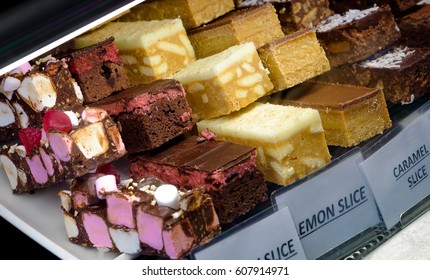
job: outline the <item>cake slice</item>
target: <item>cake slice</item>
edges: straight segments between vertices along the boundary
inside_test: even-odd
[[[364,10],[350,10],[343,14],[336,14],[321,22],[316,28],[317,37],[325,51],[332,67],[338,66],[343,64],[352,63],[365,59],[370,56],[393,43],[400,38],[400,32],[393,15],[389,6],[385,5],[380,7],[376,5],[372,7]]]
[[[72,125],[72,121],[68,120],[69,116],[61,111],[53,110],[44,115],[44,129],[30,128],[19,130],[21,142],[10,146],[4,146],[0,152],[0,159],[7,175],[12,191],[16,193],[32,192],[38,189],[43,189],[58,183],[81,176],[102,165],[118,159],[127,154],[117,126],[107,114],[98,110],[97,115],[91,115],[91,108],[87,108],[82,113],[82,120]],[[58,123],[48,130],[45,125],[50,127],[52,123]]]
[[[272,90],[273,86],[268,76],[268,72],[264,67],[253,43],[247,43],[234,46],[220,53],[196,61],[170,77],[179,81],[183,84],[187,95],[187,100],[192,110],[192,115],[195,120],[217,117],[228,114],[241,108],[246,106]]]
[[[270,3],[275,7],[284,33],[287,34],[293,33],[302,29],[312,27],[317,25],[322,21],[331,16],[333,12],[329,9],[329,0],[236,0],[236,5],[238,8],[242,8],[262,5],[266,3]]]
[[[178,71],[195,60],[195,54],[182,23],[181,19],[172,19],[168,20],[163,20],[127,22],[110,22],[95,30],[77,37],[75,40],[76,47],[80,48],[97,43],[111,36],[115,37],[115,44],[119,50],[119,54],[122,60],[129,80],[131,84],[148,83],[157,79],[165,78]]]
[[[425,4],[421,5],[418,5],[416,9],[407,14],[403,16],[399,19],[398,23],[401,33],[400,43],[407,46],[412,47],[430,47],[430,40],[429,36],[425,36],[422,34],[430,34],[430,4]]]
[[[255,102],[239,111],[218,118],[203,120],[196,123],[200,134],[206,129],[216,134],[216,139],[257,147],[257,168],[263,172],[265,180],[281,185],[287,185],[323,167],[330,162],[331,158],[326,141],[319,112],[314,109]]]
[[[422,0],[373,0],[375,1],[370,1],[368,2],[379,4],[377,5],[382,5],[386,4],[390,5],[391,9],[393,13],[396,17],[407,11],[412,8]]]
[[[80,87],[82,91],[84,99],[84,103],[91,103],[102,99],[109,96],[115,92],[123,90],[129,87],[129,81],[125,72],[118,49],[115,45],[113,37],[105,37],[98,41],[89,44],[83,48],[75,50],[68,54],[69,61],[68,62],[69,68]]]
[[[408,104],[428,93],[430,89],[430,48],[417,48],[403,47],[399,46],[382,50],[366,60],[352,64],[348,64],[333,68],[329,71],[317,77],[316,79],[327,82],[349,84],[367,87],[379,87],[384,92],[386,100],[394,104]]]
[[[140,152],[155,148],[176,137],[191,130],[195,123],[191,116],[191,109],[186,99],[186,94],[180,82],[173,80],[165,80],[161,79],[148,84],[139,84],[108,98],[92,104],[92,107],[97,107],[107,111],[110,116],[118,123],[121,128],[121,135],[126,147],[127,151],[131,153]]]
[[[305,82],[288,90],[274,94],[269,97],[269,102],[273,104],[278,104],[311,108],[318,110],[320,115],[327,143],[329,145],[348,147],[354,146],[379,134],[381,134],[392,125],[385,99],[384,94],[379,88],[369,88],[327,83],[315,82]]]
[[[123,21],[159,20],[180,18],[183,22],[185,28],[190,29],[195,28],[208,23],[234,9],[234,5],[233,0],[219,0],[215,1],[211,0],[159,0],[155,1],[147,1],[131,8],[129,13],[126,14],[118,20]]]
[[[159,149],[139,154],[131,154],[128,158],[130,162],[130,174],[135,179],[145,178],[151,175],[178,186],[181,190],[192,189],[203,189],[212,197],[215,208],[221,223],[226,224],[247,213],[260,203],[268,199],[267,188],[263,175],[256,167],[256,151],[253,147],[194,136],[187,136],[179,139]]]
[[[188,31],[188,35],[195,52],[198,59],[204,58],[220,52],[232,46],[249,42],[253,42],[257,48],[267,43],[284,35],[275,8],[269,3],[261,6],[245,8],[233,11],[201,27]]]
[[[330,69],[330,65],[323,49],[318,42],[315,32],[312,29],[308,28],[293,33],[270,42],[259,48],[258,52],[263,64],[269,71],[269,77],[274,86],[273,92],[280,91],[291,87],[307,80],[323,73]]]
[[[125,180],[118,184],[114,175],[95,172],[74,180],[69,190],[63,190],[59,192],[67,235],[71,242],[87,247],[95,247],[102,251],[114,251],[133,254],[151,255],[173,259],[183,258],[196,246],[207,242],[220,233],[221,229],[211,198],[200,189],[185,191],[180,191],[173,185],[164,183],[158,179],[153,177],[137,181]],[[81,200],[82,194],[86,195],[87,200]]]

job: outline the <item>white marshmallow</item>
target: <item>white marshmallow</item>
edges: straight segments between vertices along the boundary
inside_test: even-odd
[[[179,209],[179,194],[178,190],[175,185],[167,184],[163,184],[158,187],[155,191],[154,196],[158,205],[161,206],[166,206],[176,210]]]
[[[0,102],[0,127],[5,127],[11,124],[15,123],[15,115],[10,105],[7,103]]]
[[[73,127],[75,127],[79,125],[79,120],[75,113],[76,112],[70,111],[64,111],[64,112],[69,118]]]
[[[0,161],[2,162],[5,172],[9,180],[11,188],[14,190],[17,188],[18,184],[18,171],[15,165],[14,164],[7,156],[1,155],[0,157]]]
[[[12,76],[7,76],[2,82],[1,87],[1,91],[4,92],[12,92],[18,89],[21,83],[22,82],[18,79]]]
[[[95,181],[96,192],[99,199],[105,199],[105,193],[108,192],[114,192],[118,190],[117,188],[116,179],[114,175],[106,175],[99,178]]]

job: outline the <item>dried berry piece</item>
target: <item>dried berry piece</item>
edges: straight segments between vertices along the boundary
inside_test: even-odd
[[[20,139],[26,150],[26,154],[30,154],[33,149],[34,148],[40,145],[40,141],[42,136],[42,132],[40,129],[34,128],[22,128],[18,133]]]
[[[54,129],[68,133],[72,128],[72,124],[70,119],[68,115],[62,111],[53,109],[46,112],[43,121],[43,127],[45,131],[45,132],[49,132],[52,129]]]

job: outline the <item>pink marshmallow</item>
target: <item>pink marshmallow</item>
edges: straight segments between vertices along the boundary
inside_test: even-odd
[[[65,134],[55,133],[48,133],[47,137],[49,141],[49,143],[52,149],[59,159],[64,162],[67,162],[71,160],[72,140],[69,136]]]
[[[33,176],[35,181],[40,184],[45,184],[48,180],[48,174],[42,162],[40,157],[37,155],[32,156],[34,157],[26,157],[26,161],[29,167],[30,167],[30,171]]]
[[[104,199],[105,197],[106,192],[114,192],[118,191],[117,185],[116,183],[116,179],[114,175],[106,175],[96,179],[95,183],[96,193],[98,198],[100,199]]]
[[[139,235],[139,240],[144,243],[157,250],[162,250],[163,248],[162,230],[163,224],[163,218],[159,217],[146,213],[142,211],[138,211],[136,218],[137,228]]]
[[[109,234],[108,227],[104,221],[102,217],[92,213],[83,213],[83,223],[88,236],[91,241],[95,247],[103,247],[112,248],[113,244]]]
[[[177,259],[184,254],[190,250],[193,244],[194,240],[192,236],[187,235],[184,229],[188,227],[190,232],[192,232],[191,226],[188,221],[187,223],[181,222],[183,223],[177,223],[171,228],[164,230],[162,234],[164,242],[164,248],[167,255],[172,259]]]
[[[24,75],[32,69],[32,67],[29,62],[27,62],[19,66],[13,70],[12,69],[11,73],[15,73],[19,72],[23,74]]]
[[[127,195],[117,193],[113,194],[106,195],[107,207],[107,218],[110,223],[116,225],[121,225],[130,228],[134,228],[136,227],[133,214],[133,200]]]

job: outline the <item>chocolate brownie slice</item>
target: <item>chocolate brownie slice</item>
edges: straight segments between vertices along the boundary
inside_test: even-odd
[[[129,87],[129,82],[123,66],[119,51],[114,43],[114,38],[110,37],[104,41],[94,45],[74,51],[69,54],[70,59],[69,63],[70,69],[82,90],[84,98],[84,103],[89,103],[97,101],[111,95],[112,93],[123,90]]]
[[[225,141],[208,140],[202,137],[194,136],[187,136],[159,149],[150,151],[146,153],[134,154],[129,155],[131,176],[135,179],[145,178],[152,175],[177,186],[182,189],[204,188],[211,196],[221,224],[226,224],[247,213],[257,205],[268,198],[267,187],[262,174],[256,167],[256,157],[257,153],[255,148]]]
[[[175,80],[167,79],[161,79],[148,84],[139,84],[117,94],[95,103],[91,106],[99,107],[107,111],[121,127],[121,134],[128,152],[132,153],[139,152],[155,148],[172,139],[182,134],[191,130],[194,126],[194,122],[191,116],[191,110],[186,99],[186,94],[181,83]]]

